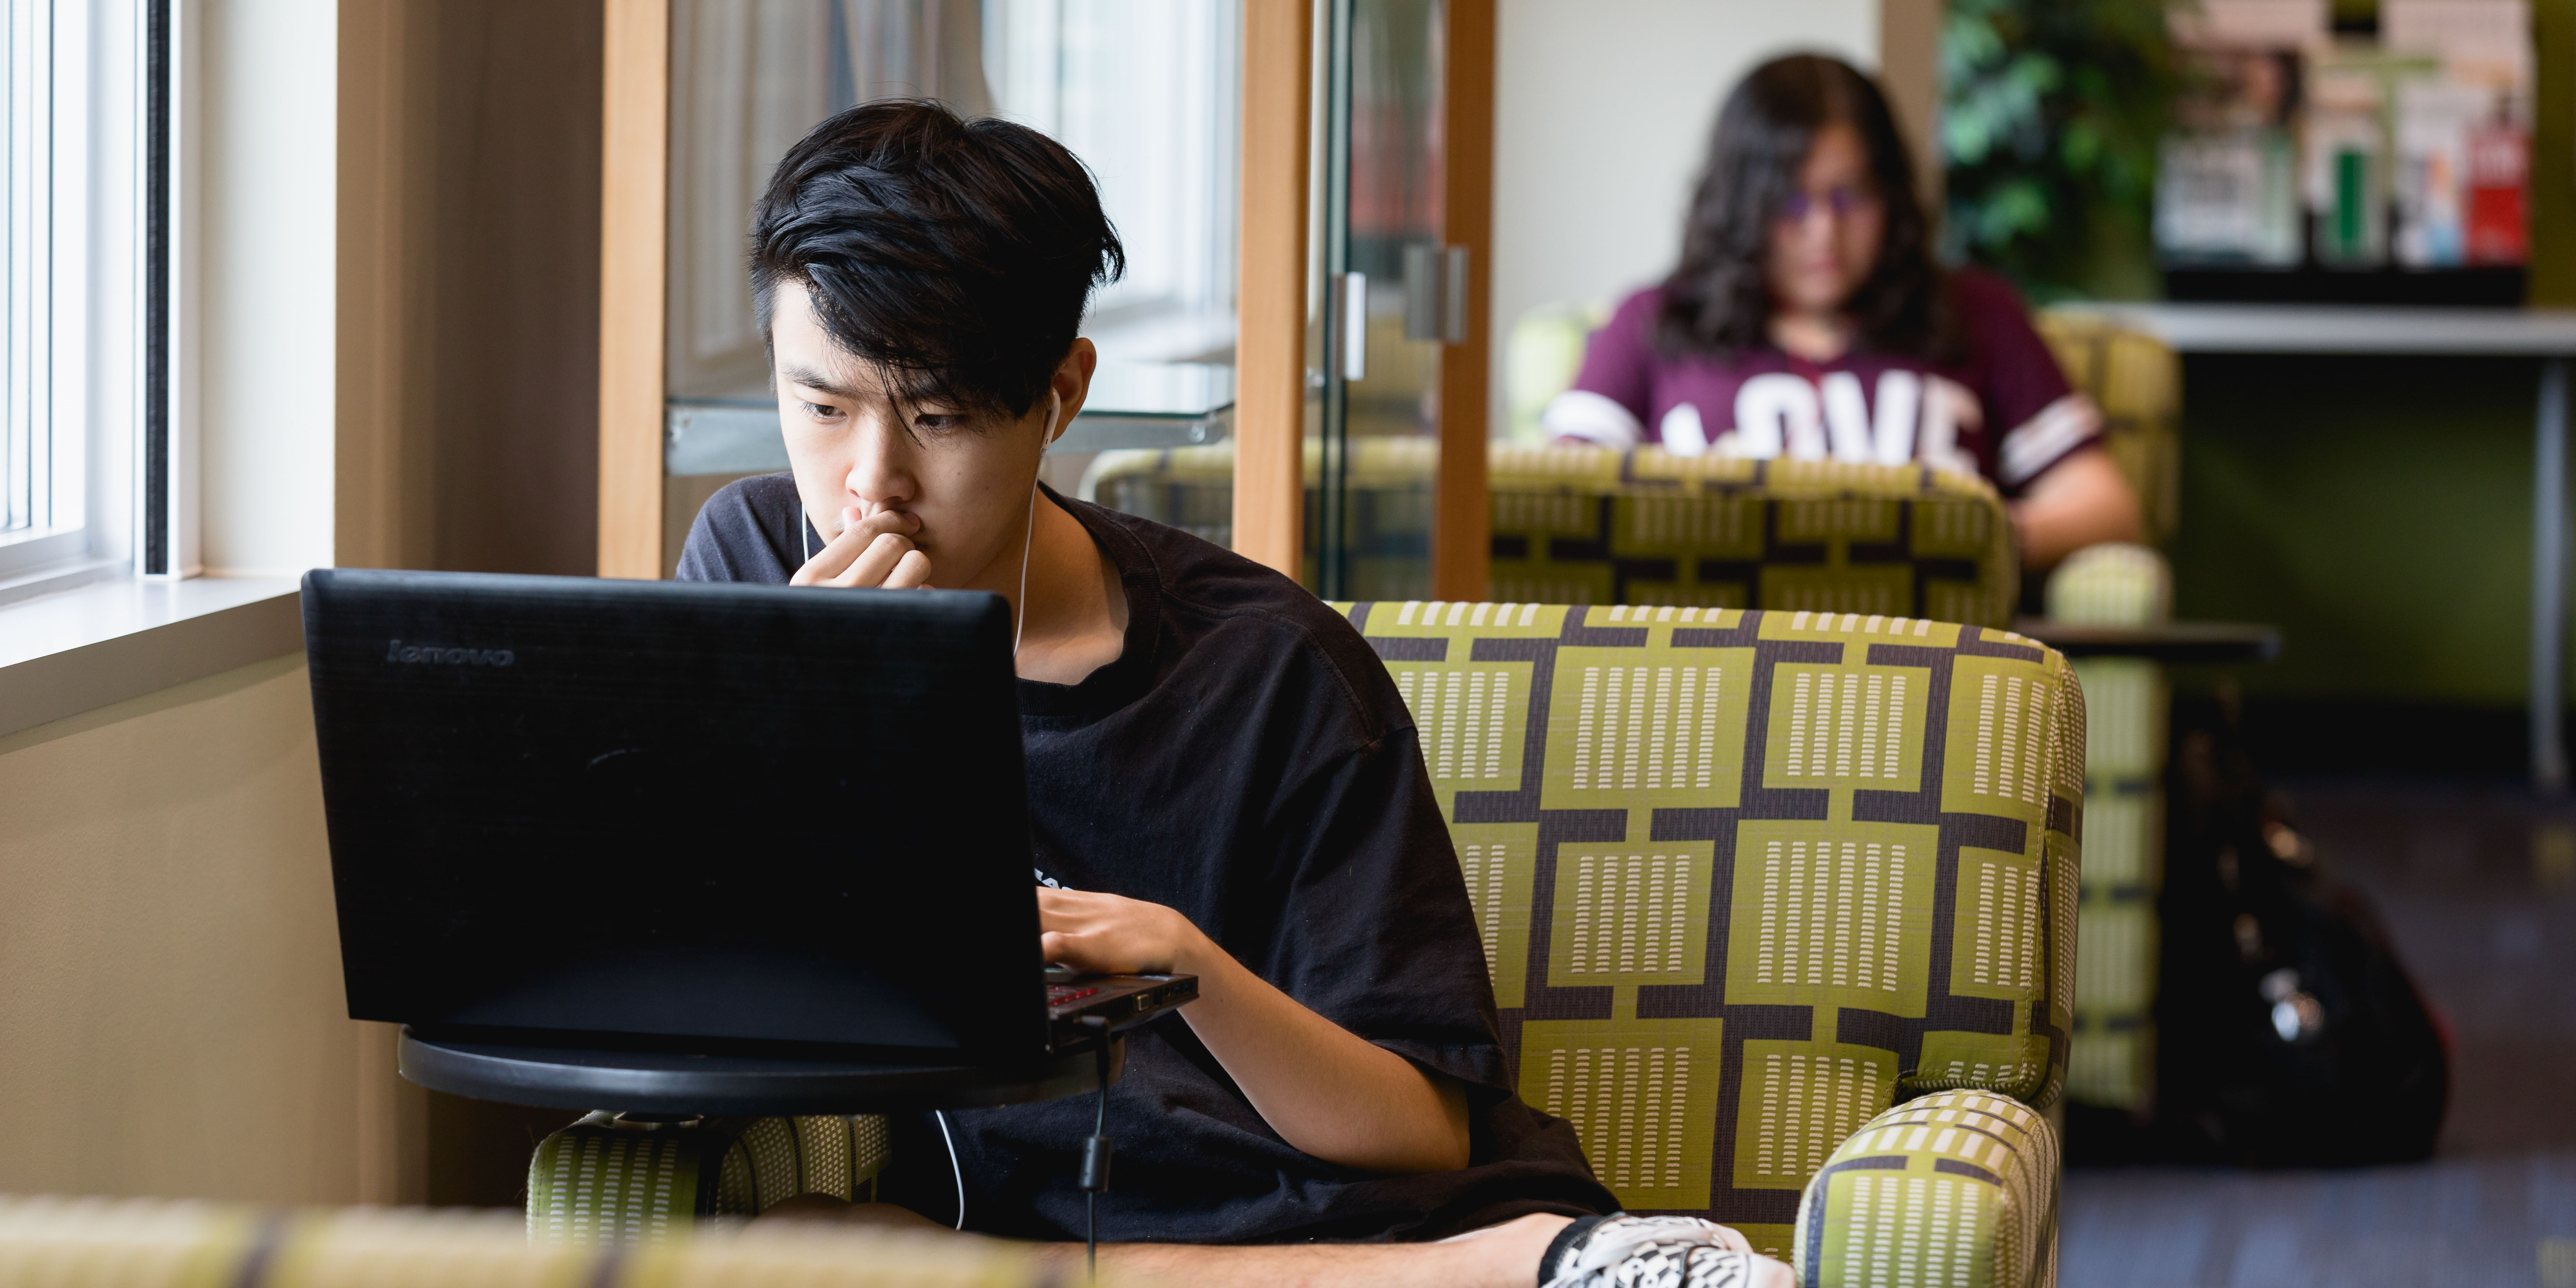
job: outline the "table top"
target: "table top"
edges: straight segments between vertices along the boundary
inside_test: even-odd
[[[2040,618],[2025,618],[2014,623],[2015,632],[2046,644],[2069,657],[2134,657],[2171,663],[2213,663],[2275,660],[2282,645],[2278,627],[2256,623],[2181,621],[2139,626],[2103,626],[2068,624]]]
[[[1040,1067],[1008,1071],[970,1067],[527,1046],[419,1035],[406,1026],[397,1049],[401,1075],[421,1086],[473,1099],[540,1107],[649,1114],[730,1115],[858,1114],[994,1106],[1084,1094],[1097,1089],[1097,1061],[1090,1045],[1054,1055]],[[1124,1040],[1113,1038],[1110,1081],[1123,1071]]]
[[[2060,306],[2064,313],[2100,316],[2150,332],[2178,351],[2203,353],[2378,354],[2489,356],[2576,356],[2576,309],[2347,305],[2286,305],[2215,303],[2113,303]]]

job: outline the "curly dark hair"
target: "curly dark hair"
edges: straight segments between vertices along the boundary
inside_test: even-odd
[[[1668,353],[1724,354],[1763,345],[1774,305],[1765,269],[1771,229],[1817,134],[1831,124],[1849,124],[1860,138],[1885,216],[1885,233],[1876,266],[1846,304],[1864,346],[1881,351],[1926,354],[1947,348],[1942,282],[1931,252],[1932,231],[1915,189],[1913,168],[1885,98],[1870,78],[1839,59],[1794,54],[1759,65],[1738,84],[1721,108],[1686,222],[1680,264],[1666,281],[1654,339]]]
[[[750,269],[758,328],[769,336],[777,284],[790,280],[808,286],[819,321],[835,342],[884,374],[898,399],[1025,416],[1076,337],[1092,290],[1124,272],[1124,252],[1086,167],[1061,144],[1027,127],[997,119],[967,120],[935,100],[883,100],[848,109],[820,123],[782,158],[754,211],[750,235]]]

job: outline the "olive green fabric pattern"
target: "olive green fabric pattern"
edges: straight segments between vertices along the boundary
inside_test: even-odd
[[[1802,1288],[2043,1288],[2056,1282],[2059,1155],[2056,1137],[2043,1116],[2010,1098],[1984,1091],[1955,1091],[1909,1101],[1875,1116],[1836,1148],[1805,1188],[1797,1215],[1794,1266]]]
[[[1060,1288],[1071,1280],[1058,1261],[1027,1245],[1005,1240],[926,1237],[920,1233],[815,1222],[707,1225],[647,1244],[585,1239],[532,1239],[511,1216],[476,1210],[360,1207],[302,1210],[180,1200],[0,1196],[0,1285],[54,1288],[959,1288]],[[1099,1282],[1122,1283],[1113,1268]]]
[[[1418,725],[1425,762],[1453,835],[1497,997],[1505,1046],[1523,1099],[1573,1123],[1598,1174],[1630,1210],[1695,1213],[1744,1229],[1758,1247],[1784,1256],[1802,1187],[1833,1148],[1897,1096],[1975,1087],[2043,1106],[2057,1096],[2069,1053],[2084,742],[2083,695],[2058,654],[2010,632],[1897,616],[1700,608],[1411,602],[1340,605],[1387,664]]]
[[[1491,458],[1492,520],[1491,597],[1573,604],[1639,604],[1895,615],[1996,626],[2008,624],[2019,594],[2018,563],[2002,501],[1984,480],[1920,466],[1672,456],[1655,447],[1618,452],[1579,448],[1497,449]]]
[[[602,1111],[544,1138],[532,1156],[529,1173],[528,1230],[531,1239],[655,1240],[685,1228],[698,1216],[756,1215],[771,1205],[804,1194],[821,1194],[852,1201],[865,1196],[890,1156],[890,1134],[882,1116],[710,1119],[689,1123],[628,1123]]]
[[[2079,903],[2085,932],[2078,953],[2074,1030],[2067,1094],[2077,1102],[2142,1112],[2152,1107],[2155,1048],[2153,1020],[2159,937],[2156,903],[2161,884],[2169,695],[2163,666],[2143,658],[2094,657],[2072,663],[2087,697],[2087,812],[2084,825],[2085,870]],[[2171,576],[2164,558],[2150,547],[2132,544],[2100,544],[2077,552],[2052,571],[2045,591],[2049,617],[2056,621],[2109,626],[2142,626],[2170,618]]]
[[[2069,1098],[2089,1104],[2140,1111],[2152,1107],[2154,1050],[2153,1013],[2159,957],[2157,898],[2160,889],[2165,807],[2163,785],[2169,700],[2166,676],[2159,663],[2137,658],[2095,657],[2072,662],[2088,706],[2084,863],[2079,902],[2083,934],[2077,954],[2073,1042],[2068,1079]]]
[[[2150,333],[2121,323],[2115,314],[2072,308],[2042,310],[2032,320],[2071,385],[2091,398],[2103,414],[2105,446],[2137,494],[2150,541],[2163,545],[2174,537],[2179,515],[2180,446],[2179,441],[2180,364],[2174,351]]]
[[[1346,571],[1355,593],[1367,598],[1393,598],[1425,593],[1437,442],[1420,436],[1354,438],[1343,472],[1349,485],[1345,521]],[[1180,528],[1221,545],[1232,546],[1233,443],[1165,449],[1124,449],[1100,453],[1088,465],[1075,494],[1081,499]],[[1314,585],[1322,511],[1319,487],[1323,464],[1321,440],[1308,437],[1303,448],[1303,559],[1301,581]]]
[[[1983,479],[1923,467],[1671,456],[1658,449],[1527,448],[1495,444],[1490,453],[1492,599],[1573,604],[1635,604],[1873,613],[1996,626],[2008,625],[2019,594],[2018,563],[2002,501]],[[1355,439],[1348,464],[1350,584],[1357,599],[1396,599],[1421,590],[1437,444],[1425,438]],[[1108,452],[1093,459],[1078,490],[1082,498],[1231,544],[1232,443],[1199,447]],[[1317,523],[1321,448],[1307,443],[1307,532]]]

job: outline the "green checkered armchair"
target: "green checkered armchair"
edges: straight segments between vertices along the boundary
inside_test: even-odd
[[[1489,459],[1492,532],[1490,598],[1569,604],[1635,604],[1873,613],[1998,626],[2009,623],[2019,592],[2018,563],[2003,502],[1984,480],[1927,467],[1672,456],[1655,447],[1618,452],[1494,444]],[[1359,596],[1394,598],[1415,592],[1423,575],[1437,444],[1423,437],[1354,439],[1349,467],[1351,584]],[[1231,544],[1232,443],[1199,447],[1104,452],[1085,470],[1081,498],[1183,528],[1220,544]],[[1319,447],[1307,443],[1307,476],[1319,476]],[[1309,486],[1307,532],[1316,530],[1315,490]]]
[[[1339,605],[1384,658],[1420,729],[1424,757],[1462,862],[1522,1098],[1573,1123],[1598,1174],[1630,1210],[1702,1215],[1743,1229],[1757,1247],[1795,1261],[1804,1284],[2018,1285],[2054,1282],[2058,1157],[2054,1134],[2039,1112],[2058,1097],[2068,1063],[2086,735],[2084,697],[2064,659],[2020,635],[1911,617],[1697,608],[1416,602]]]

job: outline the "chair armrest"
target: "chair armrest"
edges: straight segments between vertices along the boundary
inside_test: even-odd
[[[2006,1096],[1964,1089],[1930,1095],[1882,1111],[1845,1140],[1808,1183],[1799,1207],[1792,1259],[1802,1288],[1903,1283],[1991,1285],[1995,1288],[2047,1288],[2055,1283],[2060,1162],[2057,1138],[2040,1113]]]
[[[2102,543],[2082,549],[2064,559],[2048,577],[2044,595],[2046,615],[2053,622],[2072,625],[2136,627],[2165,622],[2171,618],[2172,574],[2165,557],[2152,547],[2133,543]]]

